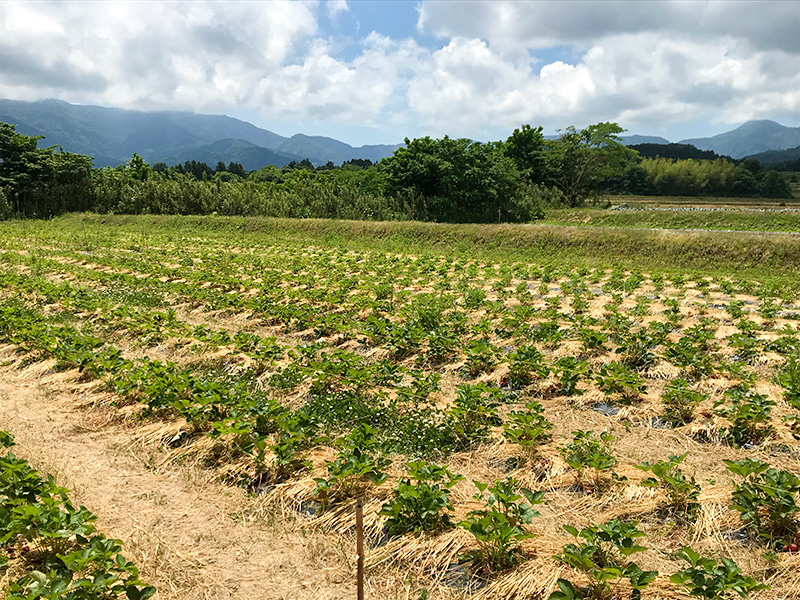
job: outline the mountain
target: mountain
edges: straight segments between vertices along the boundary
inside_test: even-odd
[[[643,144],[670,144],[670,141],[662,137],[656,136],[631,135],[629,136],[621,136],[620,139],[622,144],[628,146]]]
[[[712,150],[718,154],[730,156],[737,159],[773,150],[782,150],[795,147],[800,145],[800,127],[796,128],[787,127],[770,120],[752,120],[731,131],[706,138],[702,138],[682,140],[681,144],[690,144],[704,150]]]
[[[311,161],[324,164],[330,161],[337,165],[353,158],[369,159],[375,162],[386,156],[390,155],[401,145],[383,145],[363,146],[355,148],[338,140],[321,136],[310,136],[302,134],[296,134],[281,144],[277,149],[284,153],[308,157]],[[316,162],[312,157],[316,157]]]
[[[334,139],[300,134],[287,138],[244,121],[223,115],[209,115],[173,111],[145,112],[87,105],[75,105],[54,99],[31,102],[0,100],[0,120],[17,125],[17,130],[26,135],[45,135],[42,146],[61,146],[64,150],[93,156],[95,167],[114,166],[125,163],[135,152],[151,163],[164,162],[170,165],[188,160],[195,160],[215,165],[219,161],[240,163],[248,170],[259,169],[268,163],[282,166],[291,161],[306,158],[317,165],[332,161],[336,164],[352,159],[369,159],[375,161],[392,153],[397,146],[364,146],[356,148]]]
[[[772,150],[748,156],[747,158],[754,158],[764,165],[770,165],[778,163],[792,162],[800,160],[800,146],[783,150]]]
[[[227,164],[233,162],[241,164],[246,171],[262,169],[265,165],[270,164],[282,167],[293,161],[300,161],[303,157],[296,155],[289,155],[256,145],[242,139],[224,139],[199,147],[192,147],[181,150],[163,158],[160,162],[164,162],[169,165],[182,164],[189,160],[204,162],[213,168],[221,161]]]

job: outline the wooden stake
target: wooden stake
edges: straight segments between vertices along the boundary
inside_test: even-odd
[[[357,600],[364,600],[364,559],[363,536],[363,507],[362,502],[358,501],[356,505],[356,533],[357,555]]]

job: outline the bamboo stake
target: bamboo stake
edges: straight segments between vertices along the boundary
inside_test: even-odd
[[[363,535],[363,505],[360,500],[356,505],[356,534],[357,556],[357,600],[364,600],[364,558]]]

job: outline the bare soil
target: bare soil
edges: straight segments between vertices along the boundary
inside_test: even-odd
[[[210,471],[194,465],[160,465],[159,456],[135,442],[135,427],[112,420],[113,409],[92,405],[97,395],[88,385],[74,384],[74,376],[51,371],[52,363],[42,362],[20,371],[10,366],[0,367],[0,428],[16,435],[15,453],[42,471],[54,474],[59,484],[69,488],[74,503],[84,505],[98,517],[98,527],[106,536],[123,540],[126,555],[139,566],[143,579],[157,586],[159,599],[336,599],[355,596],[355,553],[350,540],[303,529],[301,522],[288,523],[258,509],[258,502],[242,490],[213,482]]]

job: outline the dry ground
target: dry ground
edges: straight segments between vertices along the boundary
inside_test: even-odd
[[[137,443],[133,427],[113,422],[111,409],[90,406],[97,396],[88,385],[74,384],[74,376],[52,372],[49,360],[20,371],[8,366],[0,368],[0,429],[11,431],[16,437],[15,453],[42,471],[54,474],[59,484],[69,487],[74,503],[84,505],[98,517],[98,526],[107,536],[123,539],[126,555],[137,563],[144,579],[157,586],[159,599],[334,599],[355,597],[354,571],[355,555],[353,540],[305,530],[302,522],[277,519],[260,509],[258,501],[237,488],[225,486],[210,480],[210,472],[195,465],[160,465],[160,454]],[[367,582],[376,597],[406,597],[410,590],[389,590],[375,578]]]

